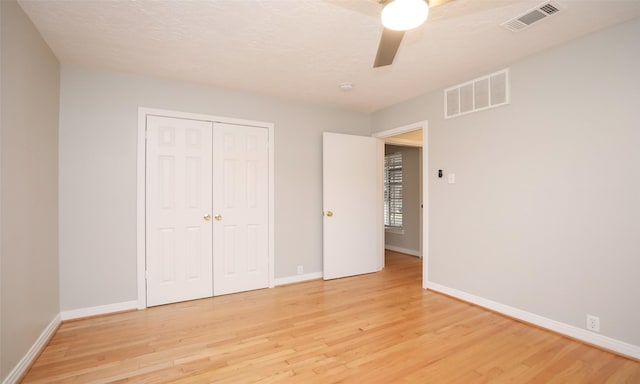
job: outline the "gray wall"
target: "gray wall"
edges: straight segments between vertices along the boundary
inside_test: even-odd
[[[389,145],[385,145],[385,154],[401,152],[403,159],[403,233],[385,232],[385,246],[396,247],[411,251],[416,255],[420,255],[420,217],[422,213],[420,206],[421,199],[420,194],[420,184],[421,180],[420,175],[420,148],[412,147]]]
[[[138,107],[158,108],[269,122],[275,123],[275,277],[296,275],[296,265],[303,265],[305,273],[322,271],[321,132],[327,131],[366,135],[370,133],[369,115],[328,108],[141,76],[63,66],[61,81],[60,153],[60,245],[61,307],[63,311],[121,302],[137,299],[136,276],[136,151]]]
[[[531,57],[511,66],[512,104],[444,121],[442,91],[431,93],[375,113],[372,122],[375,132],[421,120],[429,120],[429,279],[434,282],[581,328],[585,327],[586,313],[600,316],[603,335],[640,346],[640,308],[637,304],[640,290],[640,219],[640,128],[640,89],[638,37],[640,33],[640,19],[629,22]],[[456,184],[451,185],[436,177],[437,168],[456,173]]]
[[[1,14],[1,137],[1,205],[0,332],[0,381],[4,380],[59,312],[58,273],[58,152],[59,66],[58,61],[15,1],[2,0],[0,4]]]

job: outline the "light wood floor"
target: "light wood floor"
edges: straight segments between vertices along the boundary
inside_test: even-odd
[[[433,292],[421,290],[421,261],[413,257],[387,252],[387,269],[379,273],[330,281],[314,281],[293,285],[164,306],[149,309],[63,323],[58,331],[24,379],[24,383],[166,383],[386,383],[640,383],[640,363],[568,339]]]

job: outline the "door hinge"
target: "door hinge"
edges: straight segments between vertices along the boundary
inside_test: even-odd
[[[149,276],[148,270],[145,270],[145,274],[144,275],[145,279],[148,279],[148,274]]]

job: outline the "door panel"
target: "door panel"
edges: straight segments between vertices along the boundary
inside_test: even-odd
[[[214,159],[213,176],[215,181],[213,190],[214,212],[216,219],[213,225],[214,249],[214,295],[219,295],[268,287],[268,263],[268,129],[230,124],[214,123]]]
[[[146,191],[146,233],[147,305],[151,306],[212,296],[212,245],[211,222],[205,220],[204,216],[212,213],[212,123],[200,121],[152,116],[147,116]]]
[[[323,269],[324,280],[374,272],[380,269],[381,251],[379,244],[380,213],[382,208],[379,189],[378,144],[376,138],[338,134],[324,132],[323,137]]]

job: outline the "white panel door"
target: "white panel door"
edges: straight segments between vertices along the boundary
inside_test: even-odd
[[[151,306],[212,296],[212,223],[210,218],[212,206],[212,123],[208,122],[164,117],[147,116],[146,227],[147,306]]]
[[[213,226],[214,246],[214,295],[219,295],[268,287],[269,280],[268,267],[268,201],[268,130],[264,128],[218,123],[214,123],[214,171],[213,206],[214,218]]]
[[[379,229],[382,224],[379,218],[383,207],[379,197],[378,172],[377,139],[370,137],[346,135],[324,132],[323,137],[323,273],[325,280],[374,272],[380,269]]]

